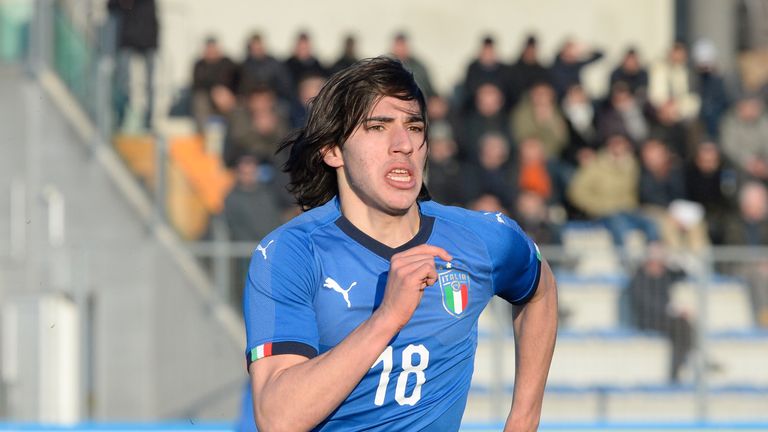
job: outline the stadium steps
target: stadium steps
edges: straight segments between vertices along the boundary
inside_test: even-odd
[[[547,385],[542,413],[542,423],[631,422],[641,424],[649,420],[665,422],[699,422],[699,407],[698,389],[692,386],[647,386],[557,386]],[[717,422],[768,422],[768,386],[712,386],[708,389],[708,404],[706,408],[706,420]],[[512,386],[505,387],[500,401],[490,388],[482,386],[473,386],[463,421],[490,421],[504,416],[511,403]]]
[[[587,331],[613,328],[630,325],[628,317],[629,310],[622,292],[628,283],[628,278],[620,273],[600,275],[580,275],[569,272],[557,272],[560,308],[567,314],[562,324],[566,329]],[[711,284],[707,285],[704,298],[707,318],[706,323],[708,331],[725,331],[748,330],[755,326],[751,309],[748,288],[739,278],[723,275],[713,275]],[[672,293],[672,302],[680,309],[686,311],[693,317],[701,316],[697,290],[701,285],[699,281],[690,278],[675,284]]]

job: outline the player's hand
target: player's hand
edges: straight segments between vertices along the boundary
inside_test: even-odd
[[[419,304],[425,288],[434,284],[437,280],[437,273],[435,265],[435,257],[439,257],[445,261],[451,261],[452,257],[441,247],[423,244],[394,255],[392,256],[384,297],[377,313],[381,314],[401,329],[408,322]]]

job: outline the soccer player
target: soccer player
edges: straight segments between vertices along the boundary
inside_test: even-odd
[[[291,189],[305,212],[265,237],[254,252],[247,279],[244,303],[247,338],[247,358],[252,387],[256,423],[260,430],[330,430],[451,431],[459,428],[470,385],[476,347],[478,316],[495,294],[515,304],[516,374],[513,403],[504,429],[511,431],[533,431],[538,426],[544,389],[556,337],[557,305],[554,277],[531,240],[526,237],[515,222],[500,213],[479,213],[430,202],[423,180],[427,153],[426,102],[412,75],[397,61],[382,57],[361,61],[333,76],[312,102],[306,126],[288,137],[282,147],[291,151],[285,168],[291,173]]]

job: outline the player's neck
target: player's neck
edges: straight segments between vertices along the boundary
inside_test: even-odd
[[[398,247],[406,243],[415,237],[419,230],[420,224],[420,217],[418,207],[416,203],[403,215],[391,215],[376,209],[366,206],[360,206],[346,205],[342,200],[341,207],[342,213],[353,225],[361,231],[377,241],[392,248]]]

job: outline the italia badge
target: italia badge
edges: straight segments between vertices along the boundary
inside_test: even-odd
[[[456,317],[461,317],[468,307],[470,283],[469,275],[465,272],[460,271],[451,267],[449,262],[443,271],[439,271],[439,284],[442,295],[443,305],[447,312]]]

